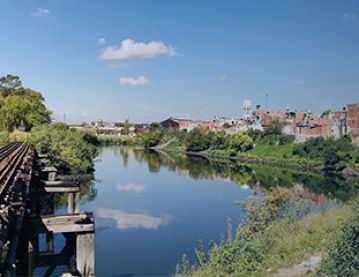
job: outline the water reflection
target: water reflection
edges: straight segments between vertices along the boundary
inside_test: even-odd
[[[162,166],[168,170],[177,172],[180,176],[189,176],[195,179],[224,180],[229,180],[244,187],[249,187],[256,191],[277,186],[286,187],[303,186],[304,190],[300,190],[306,195],[316,202],[321,203],[334,198],[345,202],[358,193],[359,184],[357,180],[346,179],[340,176],[331,174],[321,174],[310,172],[300,171],[293,169],[254,164],[248,164],[234,160],[222,159],[217,159],[195,156],[189,156],[178,154],[178,153],[136,150],[131,150],[139,163],[147,163],[150,172],[159,172]]]
[[[106,218],[111,219],[116,221],[116,225],[117,229],[123,230],[131,228],[155,229],[156,229],[162,225],[168,224],[171,218],[169,215],[163,215],[158,217],[145,214],[135,213],[127,213],[119,210],[106,208],[99,208],[97,211],[97,215],[102,218]]]
[[[221,233],[226,232],[228,218],[232,218],[234,227],[239,224],[244,215],[238,204],[245,201],[253,195],[275,186],[290,187],[304,197],[321,205],[336,199],[343,201],[351,198],[358,190],[358,182],[324,174],[316,174],[289,169],[241,163],[233,160],[190,157],[174,153],[166,153],[123,147],[105,147],[100,152],[99,162],[95,163],[95,178],[101,182],[90,182],[81,187],[82,210],[95,211],[96,225],[96,276],[118,276],[129,273],[133,276],[170,276],[175,272],[175,268],[183,253],[188,253],[190,260],[195,261],[194,247],[201,238],[206,245],[210,240],[219,241]],[[67,198],[59,198],[58,207],[66,206]]]
[[[93,180],[87,180],[89,181],[85,181],[81,182],[80,189],[80,200],[82,204],[93,201],[97,196],[97,191],[95,188],[95,181]],[[55,209],[62,209],[66,207],[67,207],[68,201],[68,194],[66,193],[55,193],[54,196],[54,203]]]
[[[142,184],[138,184],[130,183],[128,184],[118,184],[116,187],[117,190],[121,192],[124,191],[131,191],[139,193],[144,192],[145,188],[146,187]]]

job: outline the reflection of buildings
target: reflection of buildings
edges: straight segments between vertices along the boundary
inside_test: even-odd
[[[300,195],[304,198],[310,200],[314,203],[318,205],[326,204],[328,202],[328,198],[321,193],[322,194],[318,194],[314,193],[303,187],[304,186],[300,184],[293,186],[293,192],[294,192]]]

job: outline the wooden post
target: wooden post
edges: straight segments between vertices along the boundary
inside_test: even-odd
[[[33,273],[37,258],[39,249],[39,235],[37,234],[33,234],[33,235],[29,242],[28,247],[28,276],[33,276]]]
[[[48,172],[48,181],[54,182],[56,178],[56,171],[52,171]]]
[[[46,238],[47,252],[54,252],[54,237],[53,232],[49,232],[47,233],[46,234]]]
[[[72,192],[68,193],[68,212],[69,214],[73,214],[75,210],[74,203],[74,193],[70,193]]]
[[[93,232],[89,233],[81,233],[77,234],[76,241],[76,266],[81,275],[81,276],[86,277],[95,276],[95,237]]]
[[[74,213],[80,213],[80,192],[76,192],[75,194],[74,205]]]

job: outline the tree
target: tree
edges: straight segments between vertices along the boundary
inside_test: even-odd
[[[211,147],[212,149],[221,150],[225,149],[227,147],[226,138],[226,133],[224,131],[220,131],[220,132],[215,133],[211,142]]]
[[[141,138],[142,140],[142,144],[147,148],[149,148],[157,146],[160,142],[162,137],[162,133],[160,128],[153,128],[148,131],[144,133],[143,133]]]
[[[264,133],[266,135],[281,135],[283,131],[285,124],[284,122],[278,119],[274,119],[265,130]]]
[[[121,135],[123,135],[128,136],[130,131],[130,124],[128,119],[126,119],[124,123],[124,126],[121,130]]]
[[[22,83],[19,77],[14,75],[8,74],[8,75],[1,77],[0,78],[0,86],[1,96],[5,96],[3,94],[8,91],[11,90],[18,89],[22,87]]]
[[[229,142],[230,148],[236,152],[241,151],[247,151],[253,148],[253,141],[251,137],[249,136],[244,132],[240,132],[229,136]]]
[[[30,130],[33,126],[50,123],[51,121],[50,117],[51,113],[44,105],[44,99],[41,93],[35,91],[27,88],[23,88],[19,76],[8,75],[0,78],[0,129],[6,130],[10,132],[19,127],[23,127],[27,130]]]
[[[329,109],[327,110],[325,110],[322,114],[321,116],[322,118],[328,116],[331,112],[331,110]]]
[[[97,152],[95,146],[87,141],[86,132],[82,132],[74,129],[69,129],[66,124],[60,123],[62,124],[46,125],[40,125],[32,128],[30,135],[30,140],[34,146],[38,153],[46,153],[57,168],[65,171],[80,172],[89,172],[92,168],[92,159],[96,156]]]
[[[345,136],[337,140],[332,139],[328,139],[327,146],[324,151],[324,164],[327,170],[334,171],[342,171],[346,166],[348,162],[352,159],[352,155],[355,147],[351,144],[351,140],[349,136]]]
[[[208,149],[210,145],[210,141],[209,137],[205,131],[205,130],[197,128],[195,128],[187,134],[186,143],[185,141],[187,151],[203,151]]]

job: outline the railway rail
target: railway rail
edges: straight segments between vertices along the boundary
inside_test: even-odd
[[[56,178],[57,169],[38,157],[32,145],[27,142],[14,142],[0,148],[0,277],[34,276],[34,268],[46,265],[48,269],[44,276],[50,276],[58,266],[67,266],[69,272],[79,276],[87,277],[95,275],[95,266],[94,239],[95,227],[92,213],[80,212],[80,189],[77,181],[62,181]],[[68,193],[68,213],[61,215],[54,214],[54,193]],[[66,244],[59,255],[54,250],[54,233],[61,233],[66,239]],[[42,251],[39,247],[40,234],[46,235],[46,251]]]
[[[29,154],[30,148],[30,143],[25,143],[16,142],[8,145],[0,150],[0,198],[1,202],[5,200],[5,196],[9,187],[13,182],[18,169],[23,165],[25,156]]]

